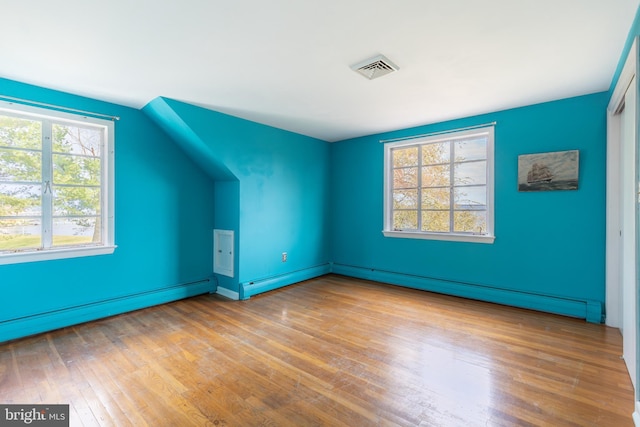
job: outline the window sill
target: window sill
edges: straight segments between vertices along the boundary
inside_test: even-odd
[[[15,264],[21,263],[63,259],[90,256],[112,254],[117,246],[92,246],[90,247],[80,247],[53,249],[49,250],[8,253],[0,254],[0,265]]]
[[[393,231],[392,231],[383,230],[384,237],[400,238],[433,240],[465,242],[476,243],[493,244],[496,236],[483,235],[461,234],[432,233],[424,232]]]

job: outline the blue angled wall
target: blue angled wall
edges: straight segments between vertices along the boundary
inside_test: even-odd
[[[157,98],[144,107],[144,112],[172,137],[188,154],[201,161],[204,169],[212,172],[218,195],[215,208],[217,228],[234,230],[236,234],[236,276],[232,279],[218,275],[219,285],[239,294],[242,298],[329,272],[328,227],[329,192],[329,143],[170,99]],[[281,262],[282,252],[289,254],[287,262]]]
[[[331,252],[335,272],[451,294],[582,317],[597,322],[601,321],[604,301],[606,107],[608,99],[606,92],[474,117],[338,142],[331,146],[332,178]],[[383,236],[383,148],[382,140],[482,124],[497,121],[495,131],[495,244],[487,244],[388,238]],[[517,189],[517,156],[522,154],[580,149],[579,191],[520,193]]]
[[[115,126],[115,241],[118,246],[113,255],[108,255],[0,266],[0,342],[10,339],[214,290],[216,282],[212,280],[212,230],[214,226],[214,181],[198,167],[156,126],[141,111],[0,78],[0,94],[68,107],[120,116]]]

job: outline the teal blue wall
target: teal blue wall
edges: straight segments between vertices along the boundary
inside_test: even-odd
[[[244,297],[325,273],[331,260],[335,271],[362,277],[362,271],[370,271],[372,279],[578,316],[580,311],[564,304],[535,304],[517,295],[545,295],[600,304],[604,301],[604,217],[605,107],[608,96],[603,93],[329,144],[325,142],[159,97],[141,111],[0,79],[1,94],[122,116],[116,127],[116,241],[118,248],[113,255],[0,266],[1,286],[4,293],[0,309],[0,341],[212,290],[215,283],[207,281],[212,269],[212,229],[233,229],[236,233],[235,278],[217,277],[216,283]],[[382,234],[382,145],[379,140],[478,124],[496,120],[496,241],[493,245],[384,238]],[[517,154],[568,149],[580,149],[580,190],[571,192],[517,193]],[[424,279],[438,281],[444,288],[425,284]],[[289,253],[288,263],[280,262],[281,252]]]
[[[604,304],[606,110],[607,92],[557,101],[448,122],[348,140],[332,144],[331,151],[332,174],[331,249],[335,272],[381,271],[379,275],[367,273],[366,277],[383,279],[386,273],[395,273],[398,284],[423,277],[425,283],[432,279],[450,288],[450,293],[507,303],[526,295],[554,296],[553,302],[563,298]],[[383,237],[383,146],[379,140],[433,132],[487,123],[497,121],[495,131],[495,244],[485,244],[390,238]],[[580,149],[579,191],[521,193],[517,191],[517,159],[520,154],[567,150]],[[554,308],[547,310],[576,315],[581,314]],[[532,308],[547,309],[543,303],[530,304]],[[497,299],[490,295],[503,290],[507,290]]]
[[[255,293],[291,283],[305,277],[311,277],[329,271],[328,228],[329,186],[329,143],[166,98],[156,98],[145,107],[144,111],[181,145],[185,151],[197,159],[203,159],[204,170],[212,170],[219,190],[225,191],[226,197],[219,196],[216,202],[217,225],[221,228],[227,225],[236,232],[236,276],[233,281],[223,276],[218,277],[219,285],[238,293],[245,298]],[[281,262],[282,252],[288,252],[288,262]],[[219,181],[234,181],[238,184],[220,184]]]
[[[212,290],[213,281],[208,281],[212,274],[212,231],[214,227],[214,182],[181,151],[171,139],[138,110],[88,99],[0,78],[0,94],[80,109],[121,116],[115,127],[115,240],[118,248],[110,255],[0,266],[0,341],[82,321],[187,296],[197,292]]]
[[[215,229],[232,230],[235,232],[234,237],[234,247],[239,248],[240,210],[240,183],[239,180],[215,181]],[[225,275],[216,275],[218,286],[238,292],[238,268],[239,270],[238,256],[234,256],[234,277],[229,277]]]
[[[116,249],[113,255],[0,266],[0,341],[213,290],[216,283],[245,297],[327,272],[331,261],[332,271],[426,289],[583,317],[582,301],[595,322],[604,300],[605,176],[605,113],[607,92],[344,141],[332,144],[163,98],[156,99],[141,111],[0,78],[0,94],[123,117],[116,125]],[[382,236],[382,140],[485,123],[496,120],[496,240],[494,245],[386,238]],[[580,190],[566,192],[518,193],[516,183],[518,154],[580,149]],[[236,233],[235,277],[212,280],[212,229],[233,229]],[[640,19],[637,14],[611,85],[616,82],[634,36],[640,34]],[[281,252],[289,253],[288,263],[280,262]]]

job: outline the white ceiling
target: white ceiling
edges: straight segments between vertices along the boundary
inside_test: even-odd
[[[62,3],[48,0],[0,0],[0,77],[12,79],[138,108],[160,95],[329,141],[333,141],[606,90],[607,91],[640,0],[234,0],[66,0]],[[370,81],[353,72],[349,66],[381,53],[401,68],[398,72]]]

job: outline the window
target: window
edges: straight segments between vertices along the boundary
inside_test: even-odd
[[[114,249],[113,204],[113,144],[114,126],[112,121],[74,115],[56,111],[1,102],[0,107],[0,264],[4,264],[112,253]]]
[[[490,126],[394,142],[385,143],[385,180],[384,235],[388,237],[398,237],[492,243],[494,239],[493,230],[493,151],[494,127]]]

